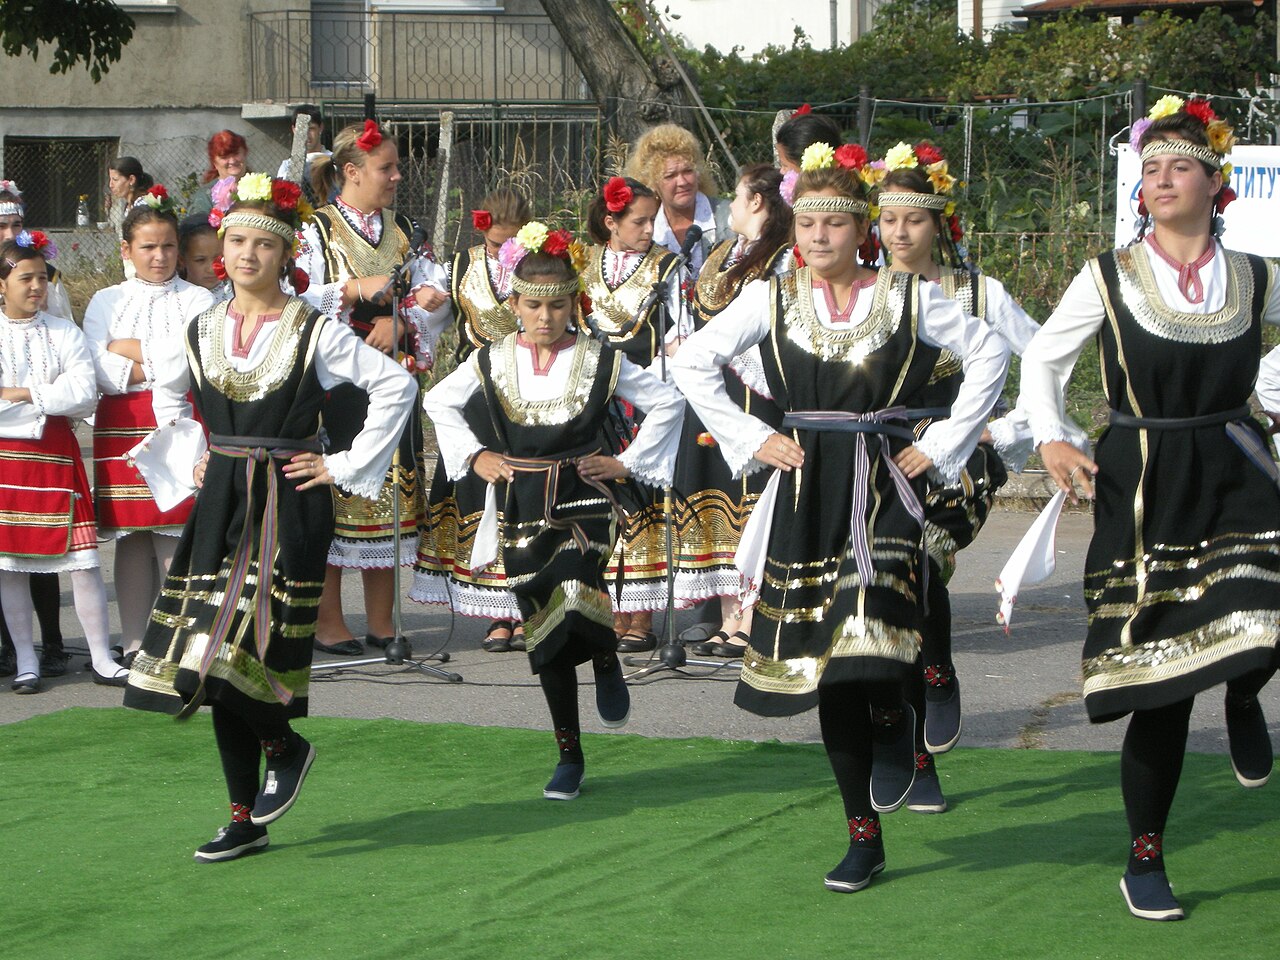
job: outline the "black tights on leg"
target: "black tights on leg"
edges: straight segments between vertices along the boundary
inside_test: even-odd
[[[859,684],[819,685],[818,712],[823,743],[843,800],[846,818],[876,817],[870,799],[870,783],[872,754],[870,708],[865,690]]]
[[[260,786],[260,771],[262,752],[260,738],[245,720],[227,708],[215,703],[212,709],[214,731],[229,795],[233,808],[242,806],[251,810]]]
[[[559,763],[584,763],[580,743],[580,726],[578,696],[578,682],[576,665],[562,652],[543,666],[537,675],[548,705],[560,754]]]
[[[1183,766],[1190,718],[1194,697],[1167,706],[1133,712],[1124,740],[1121,756],[1121,786],[1132,841],[1129,868],[1134,874],[1164,869],[1162,849],[1163,834]]]
[[[58,575],[54,573],[35,573],[30,576],[30,592],[36,617],[40,627],[42,645],[46,648],[51,646],[61,647],[63,639],[60,627],[60,591]]]
[[[935,561],[930,558],[929,563],[928,609],[922,628],[922,657],[924,665],[952,665],[952,619],[949,593],[940,569]]]

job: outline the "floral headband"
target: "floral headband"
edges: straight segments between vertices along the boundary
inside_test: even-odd
[[[155,184],[150,188],[136,201],[140,205],[144,205],[160,213],[177,216],[178,211],[166,188],[161,184]]]
[[[853,171],[861,180],[868,163],[868,157],[865,149],[857,144],[844,144],[835,148],[826,143],[819,142],[807,146],[801,158],[800,167],[802,172],[839,168]],[[870,212],[870,203],[852,198],[806,195],[793,201],[793,213],[847,213],[857,216],[867,216]],[[794,182],[788,191],[794,196]]]
[[[471,211],[472,224],[474,229],[481,232],[487,231],[492,227],[493,221],[491,213],[483,209],[476,209]]]
[[[543,253],[568,261],[577,275],[585,264],[585,250],[569,231],[562,229],[552,230],[545,224],[538,221],[531,221],[520,228],[515,236],[503,243],[498,254],[498,261],[512,272],[529,253]],[[579,280],[576,275],[572,279],[554,283],[532,283],[515,276],[512,281],[512,290],[525,296],[552,297],[569,296],[579,291]]]
[[[613,176],[605,183],[602,193],[606,208],[611,213],[620,213],[630,205],[634,197],[634,192],[623,177]]]
[[[57,248],[53,241],[42,231],[31,231],[23,230],[14,237],[13,241],[17,246],[37,252],[48,262],[58,256]],[[12,268],[15,264],[11,261],[7,261]]]
[[[1233,128],[1218,116],[1206,98],[1184,99],[1174,95],[1167,95],[1160,98],[1151,108],[1146,118],[1139,119],[1131,127],[1130,145],[1140,156],[1141,163],[1158,156],[1173,155],[1189,157],[1221,172],[1224,185],[1217,198],[1216,209],[1219,214],[1237,197],[1230,185],[1233,168],[1225,159],[1237,142]],[[1142,139],[1154,121],[1180,112],[1194,118],[1204,125],[1208,147],[1175,138],[1161,138],[1142,145]]]
[[[383,136],[378,124],[375,120],[365,119],[363,131],[360,136],[356,138],[355,143],[358,148],[367,153],[379,146],[383,141]]]
[[[238,181],[233,177],[226,177],[216,182],[211,191],[214,206],[209,215],[209,222],[221,237],[229,226],[243,226],[268,231],[281,237],[296,247],[297,232],[313,218],[314,210],[302,194],[301,186],[288,180],[273,178],[261,173],[250,173],[242,176]],[[271,204],[279,216],[257,211],[231,209],[234,204],[251,202]]]
[[[0,194],[8,194],[11,199],[0,200],[0,216],[25,216],[25,206],[22,202],[22,192],[14,180],[0,179]]]

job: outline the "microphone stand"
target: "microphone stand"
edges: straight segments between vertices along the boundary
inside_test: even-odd
[[[720,669],[726,665],[725,661],[689,660],[684,645],[676,641],[674,630],[674,584],[675,576],[673,542],[673,491],[671,481],[663,486],[663,512],[666,561],[666,618],[663,643],[646,657],[625,656],[622,661],[628,666],[641,666],[639,670],[628,676],[628,680],[643,678],[663,670],[671,670],[680,674],[682,667],[690,666]],[[660,279],[653,284],[651,292],[656,310],[654,315],[658,321],[658,355],[662,382],[668,381],[666,340],[670,321],[668,304],[670,279]],[[679,261],[667,276],[678,278],[678,269],[688,262],[688,255],[678,254]]]
[[[394,584],[392,617],[394,636],[385,649],[384,657],[335,662],[312,666],[311,673],[335,672],[364,665],[381,664],[407,667],[430,676],[453,683],[463,682],[460,674],[432,666],[429,661],[448,662],[451,656],[446,652],[433,653],[414,659],[411,645],[402,628],[402,603],[400,578],[401,556],[401,475],[402,468],[400,446],[398,440],[392,459],[393,555],[393,572]],[[377,296],[391,293],[392,355],[394,361],[401,342],[400,302],[406,294],[411,264],[418,254],[416,250],[411,249],[407,259],[392,276],[389,282]]]

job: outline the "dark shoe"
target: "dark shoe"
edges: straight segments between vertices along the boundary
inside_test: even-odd
[[[1262,787],[1270,779],[1273,763],[1273,750],[1264,713],[1256,696],[1236,698],[1228,694],[1225,705],[1226,724],[1232,768],[1239,783],[1246,788]]]
[[[581,763],[564,763],[558,765],[551,779],[544,788],[544,798],[556,800],[571,800],[579,796],[580,787],[584,777],[585,766]]]
[[[127,669],[132,669],[132,665],[135,661],[140,651],[136,650],[125,654],[121,661],[121,665]]]
[[[217,862],[235,859],[265,848],[269,842],[266,828],[249,822],[233,822],[226,827],[221,828],[212,840],[198,848],[193,857],[198,862]]]
[[[730,639],[741,639],[741,643],[724,642],[715,644],[712,652],[713,656],[735,659],[741,658],[745,655],[749,642],[749,636],[741,631],[736,631]]]
[[[40,661],[40,672],[43,677],[54,677],[63,676],[67,671],[67,665],[71,655],[66,654],[61,643],[53,643],[47,642],[42,645]]]
[[[909,810],[920,813],[933,814],[945,812],[947,808],[947,803],[941,789],[940,782],[932,756],[927,753],[919,753],[916,759],[916,777],[908,793],[906,805]]]
[[[12,676],[17,672],[17,666],[16,651],[11,647],[6,647],[0,650],[0,678]]]
[[[712,622],[700,622],[680,632],[677,636],[677,641],[684,645],[697,644],[702,644],[713,640],[717,637],[728,639],[722,631],[717,629],[717,624]]]
[[[629,631],[619,640],[616,651],[629,653],[650,651],[656,649],[657,643],[657,636],[652,631]]]
[[[1137,875],[1126,872],[1119,885],[1129,910],[1133,916],[1147,920],[1168,921],[1184,919],[1185,915],[1173,894],[1164,870]]]
[[[505,652],[510,652],[513,648],[511,643],[514,625],[511,620],[502,619],[493,621],[488,626],[485,638],[480,642],[483,650],[494,653]]]
[[[730,637],[722,630],[718,630],[703,641],[693,643],[689,651],[698,656],[716,656],[716,648],[722,646]]]
[[[115,661],[120,662],[124,655],[124,648],[120,645],[116,644],[111,646],[109,650],[111,656]]]
[[[113,687],[123,687],[127,686],[128,676],[128,672],[121,673],[117,675],[109,676],[98,673],[91,663],[89,669],[92,679],[95,684]]]
[[[330,645],[325,644],[316,639],[313,643],[314,649],[318,652],[339,656],[362,656],[365,652],[365,648],[361,642],[355,638]]]
[[[513,634],[510,645],[511,650],[517,652],[526,652],[527,649],[524,632],[519,627],[517,632]]]
[[[914,742],[915,717],[913,707],[903,702],[896,721],[887,725],[876,721],[874,715],[872,726],[872,765],[870,795],[873,807],[877,812],[886,813],[896,811],[906,800],[916,774]]]
[[[299,735],[298,742],[287,762],[281,766],[273,766],[282,759],[268,760],[264,784],[256,798],[251,818],[253,824],[261,826],[273,822],[289,810],[296,800],[316,753],[314,747]]]
[[[628,722],[631,708],[631,699],[620,662],[616,655],[611,655],[612,665],[606,670],[594,669],[597,708],[602,722],[608,728],[620,728]]]
[[[930,754],[942,754],[951,750],[959,740],[962,728],[960,687],[958,679],[953,676],[949,683],[941,686],[926,686],[926,711],[924,736],[926,748]]]
[[[40,677],[32,673],[23,673],[15,678],[11,685],[11,690],[17,694],[34,694],[40,691]]]
[[[377,649],[384,650],[392,641],[395,637],[378,637],[368,633],[363,641],[366,645]]]
[[[856,892],[868,886],[875,875],[883,871],[885,867],[885,858],[883,845],[863,842],[854,842],[839,865],[826,875],[824,882],[827,889],[837,892],[848,893]]]

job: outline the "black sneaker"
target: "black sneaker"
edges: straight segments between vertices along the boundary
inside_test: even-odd
[[[870,794],[873,808],[878,812],[887,813],[899,809],[906,800],[916,774],[914,742],[915,715],[912,707],[903,702],[896,721],[888,725],[872,721],[872,764]]]
[[[17,671],[16,649],[6,646],[0,650],[0,678],[14,676]]]
[[[824,880],[826,888],[835,892],[848,893],[856,892],[868,886],[875,875],[883,871],[885,867],[885,857],[883,845],[861,842],[853,842],[840,864],[827,874]]]
[[[1133,916],[1144,919],[1158,921],[1182,920],[1186,916],[1174,896],[1164,870],[1138,875],[1126,872],[1119,885],[1129,910]]]
[[[544,798],[556,800],[571,800],[579,796],[580,787],[584,777],[585,765],[581,763],[562,763],[557,766],[551,779],[544,788]]]
[[[65,675],[70,657],[65,652],[61,642],[43,642],[40,661],[40,674],[45,677],[56,677]]]
[[[606,727],[615,728],[623,727],[628,721],[631,708],[631,700],[624,676],[621,663],[615,654],[609,654],[612,664],[607,670],[594,669],[597,708],[602,722]]]
[[[909,810],[920,813],[933,814],[945,812],[947,808],[947,802],[942,792],[935,764],[932,755],[925,753],[919,753],[916,759],[916,775],[907,797],[906,805]]]
[[[1226,724],[1232,768],[1239,783],[1246,788],[1262,787],[1269,779],[1273,764],[1273,750],[1264,713],[1256,696],[1236,698],[1228,694],[1225,703]]]
[[[295,802],[316,755],[314,747],[299,735],[298,742],[286,764],[277,767],[280,758],[269,760],[263,786],[256,797],[251,818],[253,824],[260,826],[271,823],[286,813]]]
[[[940,754],[950,751],[959,740],[962,728],[960,687],[958,679],[954,674],[948,683],[938,686],[926,685],[926,712],[924,734],[926,748],[930,754]]]
[[[266,828],[244,821],[231,823],[226,827],[221,828],[212,840],[198,848],[193,858],[198,862],[217,862],[235,859],[265,848],[269,842]]]

